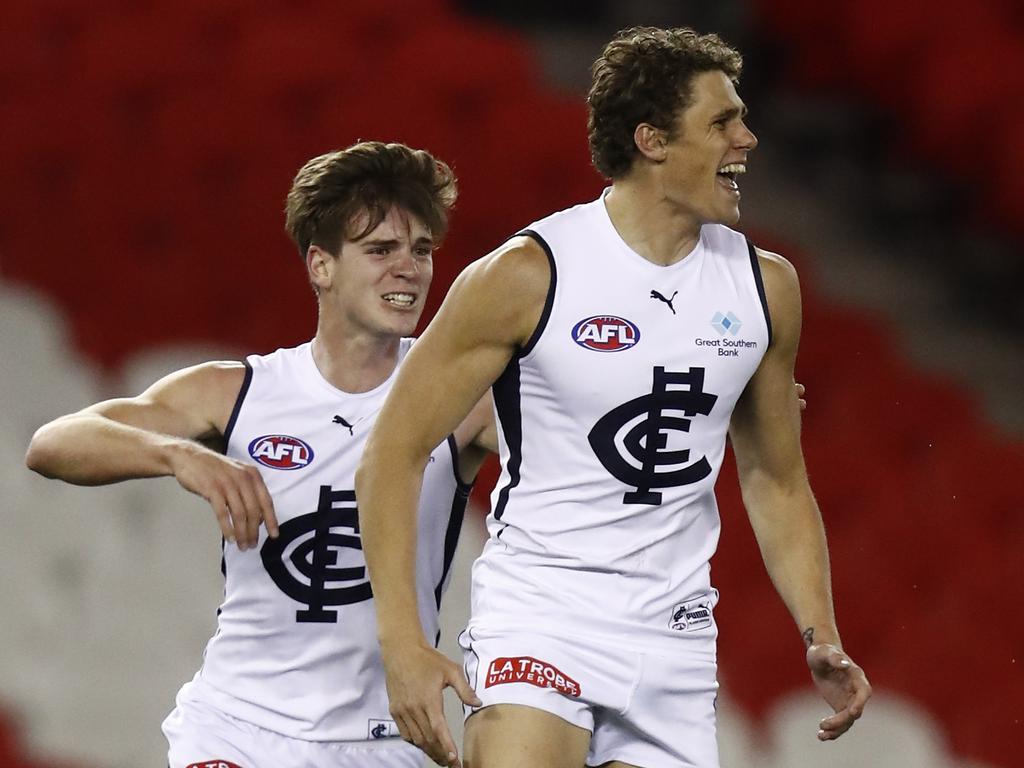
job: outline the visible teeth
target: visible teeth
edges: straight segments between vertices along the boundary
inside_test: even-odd
[[[386,301],[397,306],[406,307],[411,306],[415,301],[415,295],[404,293],[389,293],[382,296],[382,298]]]
[[[735,163],[720,168],[718,172],[720,174],[742,174],[746,172],[746,168],[745,164]]]

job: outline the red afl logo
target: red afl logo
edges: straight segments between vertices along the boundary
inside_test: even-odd
[[[577,344],[587,349],[602,352],[616,352],[631,348],[640,340],[640,332],[637,326],[630,321],[616,316],[606,315],[600,315],[587,318],[577,323],[572,330],[572,337]]]
[[[289,470],[301,469],[311,463],[314,457],[314,452],[308,444],[300,439],[286,435],[267,435],[254,439],[249,445],[248,450],[250,455],[255,461],[264,466],[276,469]]]

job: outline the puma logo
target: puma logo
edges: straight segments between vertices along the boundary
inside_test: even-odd
[[[346,419],[339,415],[335,415],[332,420],[333,423],[341,425],[349,429],[350,435],[354,435],[354,425],[349,423]]]
[[[668,305],[674,316],[676,312],[673,305],[673,301],[678,292],[677,290],[673,293],[671,298],[666,299],[661,293],[656,290],[652,290],[650,294],[650,298],[658,300]]]

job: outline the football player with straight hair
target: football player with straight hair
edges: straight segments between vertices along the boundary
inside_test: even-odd
[[[445,234],[457,187],[450,168],[426,152],[395,143],[363,142],[309,160],[297,174],[287,198],[286,226],[301,255],[319,306],[317,331],[309,343],[237,362],[211,361],[167,375],[138,396],[101,402],[39,428],[25,458],[31,470],[84,486],[168,475],[209,502],[222,532],[225,596],[199,672],[178,693],[175,709],[164,722],[170,768],[216,764],[249,768],[314,765],[348,768],[420,768],[422,753],[402,740],[389,714],[370,586],[366,577],[354,491],[354,473],[375,418],[410,347],[432,277],[432,256]],[[428,644],[437,642],[439,602],[448,577],[471,482],[487,453],[496,450],[491,404],[486,397],[468,417],[433,447],[416,522],[420,544],[409,565],[417,572],[416,623]],[[475,702],[467,684],[462,695]]]

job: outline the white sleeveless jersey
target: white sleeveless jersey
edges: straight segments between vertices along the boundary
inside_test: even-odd
[[[756,255],[743,236],[721,225],[704,225],[696,248],[678,263],[661,267],[642,258],[623,241],[608,217],[603,198],[544,218],[523,232],[542,244],[551,262],[552,280],[539,328],[493,386],[503,465],[488,520],[489,539],[473,573],[472,626],[601,636],[651,649],[676,649],[679,638],[716,636],[712,612],[718,593],[711,587],[709,560],[717,546],[720,522],[713,489],[722,462],[731,412],[770,343],[770,322]]]
[[[320,375],[309,344],[247,359],[245,379],[226,430],[226,455],[258,467],[274,502],[281,536],[271,540],[261,525],[258,548],[242,552],[233,543],[224,547],[225,598],[218,612],[218,629],[206,648],[202,669],[180,692],[179,700],[200,700],[229,715],[286,736],[316,741],[365,741],[399,736],[390,716],[378,643],[375,610],[361,545],[353,478],[369,433],[393,383],[394,375],[372,391],[355,395],[335,389]],[[418,517],[417,577],[420,618],[429,638],[437,640],[439,604],[457,541],[469,488],[458,480],[454,438],[434,449],[425,472]],[[413,340],[403,339],[400,362]]]

